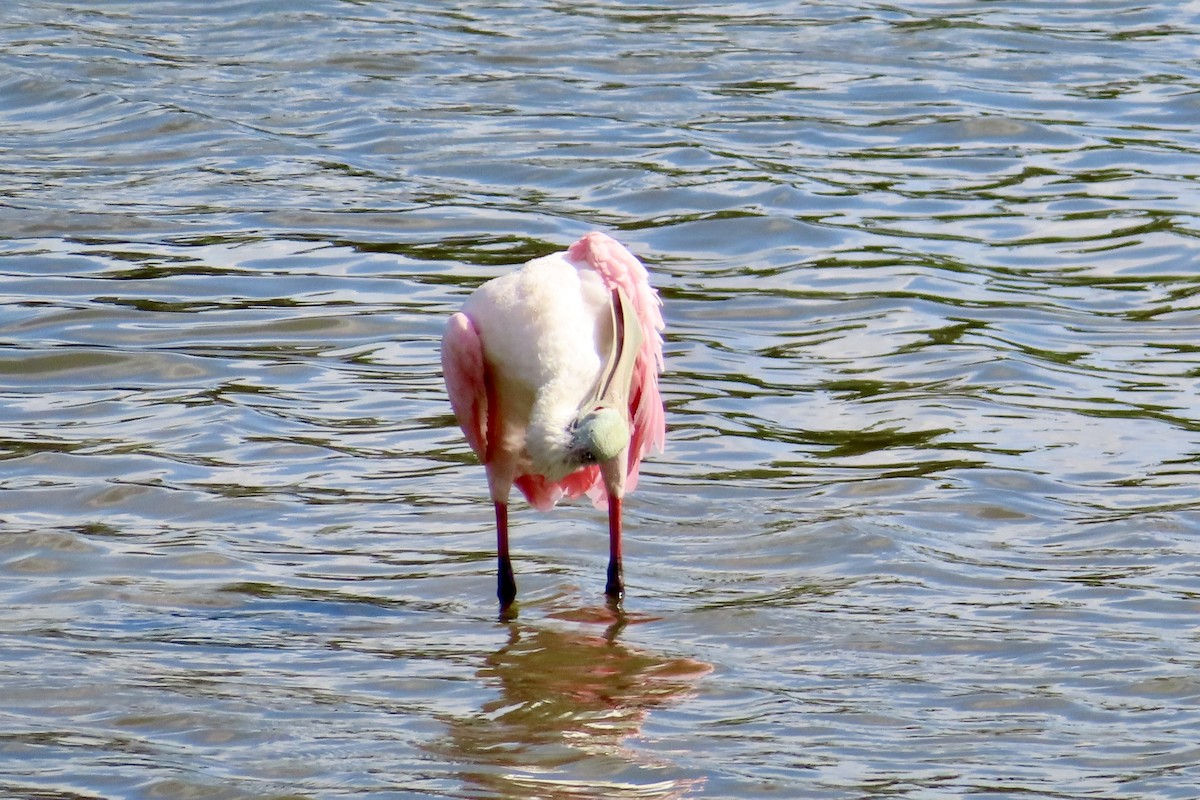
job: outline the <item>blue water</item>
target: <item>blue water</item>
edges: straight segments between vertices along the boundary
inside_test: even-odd
[[[1192,3],[1046,2],[475,3],[34,1],[0,11],[0,793],[11,798],[873,798],[1195,798],[1200,780],[1200,400],[1199,10]],[[454,424],[441,381],[438,344],[445,320],[477,284],[598,228],[618,237],[645,261],[665,301],[669,443],[627,503],[624,617],[605,606],[606,519],[587,503],[511,511],[521,603],[515,621],[496,616],[492,513],[483,475]]]

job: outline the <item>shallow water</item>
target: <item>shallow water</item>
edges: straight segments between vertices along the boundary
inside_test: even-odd
[[[1200,778],[1200,496],[1200,357],[1198,4],[1102,2],[704,3],[425,3],[249,0],[74,3],[39,0],[0,12],[0,603],[0,795],[17,798],[631,797],[1194,798]],[[445,319],[476,284],[597,227],[614,233],[647,262],[665,300],[669,444],[627,504],[626,615],[616,619],[604,605],[605,518],[587,503],[512,512],[521,603],[516,621],[496,619],[492,519],[483,476],[454,425],[439,375],[438,342]]]

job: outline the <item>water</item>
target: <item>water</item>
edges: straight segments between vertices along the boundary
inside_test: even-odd
[[[874,798],[1195,798],[1200,780],[1200,498],[1200,270],[1196,269],[1200,101],[1197,3],[900,2],[625,3],[177,2],[34,2],[0,11],[0,604],[0,796],[18,798]],[[626,617],[614,618],[602,601],[606,522],[588,503],[513,514],[521,606],[515,622],[496,619],[491,512],[483,476],[453,424],[440,380],[437,345],[444,320],[475,284],[596,228],[614,232],[649,264],[666,303],[670,443],[627,505]]]

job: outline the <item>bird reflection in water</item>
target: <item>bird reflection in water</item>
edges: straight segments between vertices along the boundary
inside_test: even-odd
[[[635,650],[620,643],[617,636],[630,620],[620,613],[600,635],[573,628],[537,627],[510,621],[508,642],[489,657],[477,675],[500,693],[471,716],[448,719],[450,733],[434,747],[446,759],[463,765],[462,777],[490,796],[532,798],[636,797],[662,799],[690,797],[703,783],[703,776],[685,777],[676,765],[630,746],[629,740],[641,735],[650,710],[692,697],[700,680],[712,670],[711,665],[685,658],[667,658]]]

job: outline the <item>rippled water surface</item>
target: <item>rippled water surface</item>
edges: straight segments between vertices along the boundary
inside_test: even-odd
[[[1200,3],[937,0],[868,3],[454,2],[33,0],[0,10],[0,796],[18,798],[991,798],[1195,798],[1200,780],[1200,223]],[[512,512],[521,604],[515,621],[496,619],[492,519],[483,475],[453,422],[441,382],[438,343],[444,321],[476,284],[593,229],[611,231],[647,262],[665,300],[669,442],[627,505],[625,616],[614,616],[602,600],[606,521],[589,503]]]

